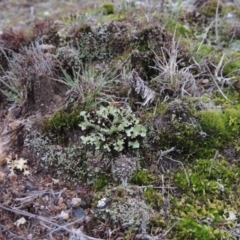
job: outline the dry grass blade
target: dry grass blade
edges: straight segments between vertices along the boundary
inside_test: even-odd
[[[22,47],[18,53],[12,51],[11,58],[7,56],[3,48],[0,48],[0,50],[4,55],[7,60],[8,65],[9,69],[5,71],[0,65],[0,70],[4,73],[0,78],[0,83],[2,84],[2,88],[0,91],[7,97],[9,101],[18,103],[22,106],[27,100],[29,92],[33,86],[35,77],[38,76],[38,77],[43,76],[47,78],[54,76],[54,66],[55,62],[52,55],[44,52],[44,48],[46,48],[46,45],[42,45],[38,42],[34,42],[28,47]]]
[[[179,65],[182,59],[178,60],[179,58],[179,42],[175,41],[175,37],[173,37],[171,47],[167,49],[163,47],[161,57],[160,57],[153,51],[155,55],[154,63],[155,61],[155,66],[151,67],[159,72],[158,76],[151,80],[153,82],[158,85],[156,87],[160,89],[160,95],[167,95],[172,97],[193,96],[198,96],[201,94],[200,90],[197,85],[195,77],[190,70],[194,66],[192,65],[184,68],[180,68]]]
[[[136,93],[140,95],[144,101],[142,104],[144,106],[151,104],[154,101],[156,93],[151,89],[147,86],[146,85],[144,81],[135,70],[132,70],[126,77],[126,79],[128,83]]]

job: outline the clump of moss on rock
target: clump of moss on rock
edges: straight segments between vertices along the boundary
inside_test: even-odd
[[[200,111],[197,115],[199,118],[200,124],[202,131],[206,133],[208,136],[206,139],[206,144],[211,146],[216,149],[226,147],[224,146],[232,144],[234,145],[235,140],[238,136],[240,129],[240,113],[238,107],[234,108],[228,108],[221,110],[208,110]]]
[[[215,17],[216,13],[216,9],[218,5],[219,0],[209,0],[207,1],[202,4],[201,5],[198,9],[199,12],[207,17]],[[223,5],[220,0],[219,9],[218,11],[220,14],[223,8]]]
[[[109,15],[114,13],[114,4],[109,2],[110,3],[104,3],[101,8],[101,11],[104,13],[102,14]]]
[[[42,124],[44,132],[51,132],[56,135],[59,136],[67,135],[69,132],[70,131],[78,129],[80,130],[79,125],[79,124],[81,121],[80,111],[79,108],[75,107],[70,111],[62,110],[58,111],[51,116],[50,118],[44,120]]]

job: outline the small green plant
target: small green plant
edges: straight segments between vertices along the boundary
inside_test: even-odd
[[[154,179],[155,178],[150,171],[146,170],[140,170],[138,171],[134,174],[134,175],[131,180],[132,183],[139,185],[149,185]]]
[[[102,7],[101,8],[101,9],[103,13],[103,14],[108,15],[115,13],[114,12],[114,4],[109,2],[110,3],[104,3]]]
[[[206,240],[221,239],[218,237],[221,237],[212,227],[198,223],[196,220],[187,218],[188,219],[183,219],[176,225],[175,229],[174,234],[171,235],[172,239],[191,239],[202,240]]]
[[[93,180],[93,189],[96,191],[98,191],[102,189],[108,185],[109,181],[109,177],[106,176],[108,175],[102,175],[98,177]]]
[[[149,188],[145,190],[143,194],[148,203],[155,209],[159,209],[162,205],[163,203],[163,198],[161,194],[160,195],[159,191],[153,189],[153,188]]]
[[[86,130],[84,135],[81,138],[84,144],[88,144],[94,146],[96,150],[102,150],[108,152],[121,152],[124,150],[132,149],[136,149],[140,147],[140,139],[146,136],[146,128],[143,126],[132,112],[124,108],[118,108],[111,105],[107,107],[100,106],[100,108],[91,112],[82,111],[79,115],[83,117],[83,122],[79,124],[82,130]]]
[[[64,73],[64,78],[62,82],[66,84],[70,88],[69,95],[69,99],[72,96],[82,103],[83,107],[83,108],[88,109],[102,101],[107,101],[100,97],[104,88],[106,88],[106,84],[110,82],[111,81],[107,75],[107,74],[102,73],[98,73],[92,66],[85,66],[84,67],[82,63],[78,63],[80,64],[80,68],[79,72],[76,72],[73,68],[73,72],[72,76],[68,74],[66,70],[62,69],[63,75]],[[106,99],[108,96],[105,95]]]

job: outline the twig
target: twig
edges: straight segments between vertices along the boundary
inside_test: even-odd
[[[81,219],[81,218],[73,222],[66,225],[62,226],[49,220],[44,217],[35,215],[36,214],[29,213],[25,211],[20,210],[15,208],[11,208],[4,206],[1,204],[0,203],[0,208],[1,208],[7,211],[14,212],[14,213],[29,217],[37,220],[45,222],[49,224],[51,224],[56,227],[57,227],[57,230],[56,229],[52,231],[56,231],[58,230],[63,229],[68,232],[72,234],[73,234],[73,231],[67,228],[66,226],[68,226],[77,222],[83,219]],[[81,232],[82,236],[86,237],[89,240],[104,240],[102,239],[90,237]]]
[[[223,92],[216,81],[215,78],[211,72],[207,64],[207,68],[210,74],[210,75],[212,78],[217,88],[224,98],[231,103],[232,103],[232,100],[231,102]]]
[[[175,226],[178,222],[178,221],[174,223],[162,236],[162,238],[163,240],[166,235],[167,237],[167,235]]]
[[[223,62],[225,56],[224,52],[215,70],[214,75],[217,79],[218,78],[218,74],[221,68],[222,68]]]
[[[222,1],[218,0],[216,9],[215,20],[215,33],[217,43],[219,40],[218,28],[218,24],[219,10],[220,2]]]
[[[181,165],[182,165],[183,168],[185,173],[187,182],[188,182],[188,186],[190,186],[190,181],[187,173],[186,168],[185,168],[183,163],[177,160],[175,160],[169,157],[166,158],[170,160],[171,160],[171,161],[179,163]]]

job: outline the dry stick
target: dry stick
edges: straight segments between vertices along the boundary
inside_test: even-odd
[[[63,229],[70,233],[73,233],[72,230],[68,229],[69,228],[65,227],[73,224],[83,219],[79,219],[73,222],[66,225],[62,226],[56,223],[50,221],[44,217],[38,216],[34,214],[23,211],[18,209],[6,207],[1,204],[0,203],[0,208],[1,208],[7,211],[13,212],[17,214],[18,214],[32,218],[33,218],[40,221],[46,222],[46,223],[54,225],[54,226],[58,228],[53,231],[56,231],[62,229]],[[86,235],[81,232],[80,234],[90,240],[104,240],[102,239],[90,237]]]
[[[37,198],[41,197],[45,194],[52,194],[54,197],[54,194],[52,190],[48,189],[40,191],[34,191],[32,192],[28,195],[22,198],[17,198],[16,197],[15,202],[19,202],[20,204],[21,205],[17,207],[15,206],[18,210],[19,209],[24,208],[26,204],[29,204]]]
[[[162,236],[161,236],[163,240],[167,235],[175,226],[178,222],[178,221],[174,223]]]
[[[223,92],[217,83],[214,76],[213,75],[210,70],[207,64],[207,68],[210,74],[210,75],[214,82],[217,88],[224,98],[231,103],[232,103],[232,100],[231,102]]]
[[[187,171],[184,166],[184,165],[181,161],[175,160],[169,157],[165,157],[168,159],[174,162],[177,162],[178,163],[183,167],[187,182],[188,182],[188,186],[190,186],[190,181],[188,176]]]
[[[198,53],[201,48],[201,46],[202,46],[204,42],[207,37],[207,36],[213,25],[216,20],[214,19],[206,29],[203,35],[202,41],[200,43],[198,48],[196,52]]]
[[[63,226],[64,228],[64,229],[68,226],[72,225],[80,221],[80,220],[83,221],[83,219],[78,219],[73,222],[67,224]],[[52,229],[49,233],[44,236],[42,237],[44,237],[57,231],[61,229],[62,227],[61,225],[61,228],[57,228],[53,230]],[[81,232],[77,233],[82,236],[86,236],[87,235],[85,235]],[[50,228],[48,226],[43,223],[41,224],[44,225],[46,228]],[[87,236],[89,239],[94,239],[96,238],[92,238]],[[71,233],[73,233],[72,230]]]
[[[222,67],[224,58],[225,56],[224,52],[214,72],[214,75],[217,79],[218,77],[218,75]]]
[[[218,26],[218,22],[219,12],[220,0],[218,0],[216,9],[215,18],[215,31],[216,41],[218,42],[219,41]]]

